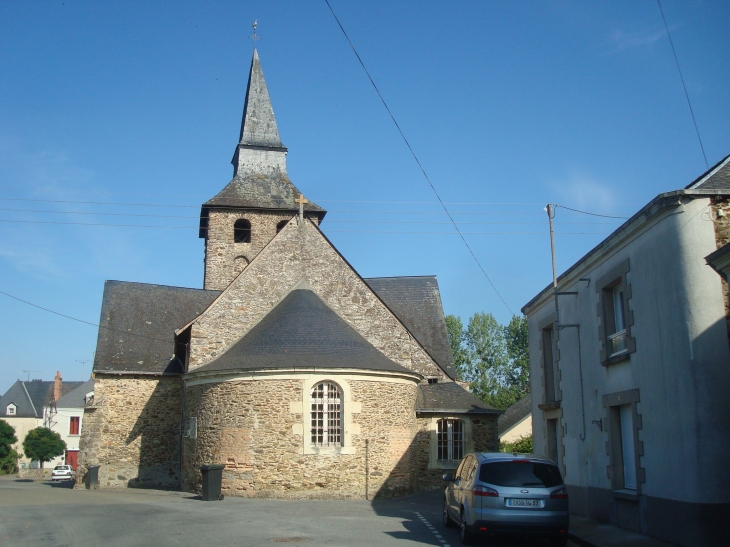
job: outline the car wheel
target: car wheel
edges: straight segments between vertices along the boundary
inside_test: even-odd
[[[460,537],[462,545],[469,545],[473,544],[474,540],[474,536],[472,532],[468,528],[465,513],[462,508],[461,514],[460,531]]]
[[[451,528],[455,527],[455,525],[448,513],[448,505],[445,497],[443,504],[442,523],[447,528]]]

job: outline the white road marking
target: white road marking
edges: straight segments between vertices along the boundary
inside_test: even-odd
[[[425,518],[418,512],[414,512],[418,519],[422,521],[428,529],[432,532],[439,543],[442,544],[441,547],[452,547],[442,537],[430,522]]]

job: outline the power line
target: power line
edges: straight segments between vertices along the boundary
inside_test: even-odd
[[[575,212],[587,215],[605,218],[622,219],[628,219],[631,217],[616,216],[606,215],[583,211],[571,208],[557,204],[553,206],[569,210]]]
[[[76,222],[41,221],[27,220],[18,220],[0,219],[0,223],[44,224],[55,225],[64,225],[89,226],[147,228],[172,229],[204,230],[207,229],[197,226],[142,225],[136,224],[85,223]],[[326,230],[325,233],[380,233],[403,234],[410,234],[459,235],[461,232],[425,231],[387,231],[365,230]],[[466,234],[481,235],[522,234],[528,235],[535,234],[542,234],[542,232],[462,232]],[[609,232],[559,232],[562,234],[605,234]],[[511,223],[520,225],[522,223]]]
[[[202,217],[187,215],[145,215],[133,213],[109,213],[82,211],[66,211],[31,209],[20,209],[0,208],[0,211],[9,211],[15,213],[43,213],[63,215],[87,215],[129,217],[158,218],[199,218],[208,219],[211,217]],[[443,222],[436,220],[375,220],[369,219],[347,220],[342,219],[338,220],[327,219],[327,224],[338,223],[383,224],[452,224],[449,222]],[[498,222],[477,222],[461,221],[458,223],[462,225],[469,224],[542,224],[542,222],[506,222],[502,221]],[[563,224],[586,224],[590,225],[603,224],[611,224],[607,222],[566,222]]]
[[[327,5],[362,67],[401,136],[421,171],[428,183],[462,240],[485,277],[499,298],[512,315],[515,315],[498,290],[484,269],[461,232],[458,226],[451,216],[446,206],[434,186],[418,158],[383,97],[374,81],[352,43],[330,4],[329,0],[325,0]]]
[[[72,320],[88,325],[93,326],[113,332],[117,332],[124,335],[128,335],[146,339],[170,343],[170,340],[165,340],[138,334],[127,331],[123,331],[106,327],[101,325],[76,318],[38,305],[27,301],[15,296],[0,290],[0,294],[4,295],[10,298],[41,310]]]
[[[660,0],[656,0],[658,5],[667,34],[675,61],[679,74],[689,108],[698,139],[706,166],[709,170],[709,166],[701,138],[686,86],[683,77],[673,43]]]

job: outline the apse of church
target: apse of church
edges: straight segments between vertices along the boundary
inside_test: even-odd
[[[223,494],[236,496],[298,498],[368,498],[399,495],[418,489],[440,488],[443,469],[455,469],[465,452],[496,449],[498,411],[477,399],[457,383],[437,281],[435,276],[362,278],[319,229],[327,211],[305,198],[287,177],[286,150],[281,141],[258,55],[253,54],[239,138],[233,157],[233,179],[201,208],[199,236],[206,239],[204,290],[115,281],[106,281],[94,367],[95,397],[93,406],[86,409],[80,451],[81,465],[99,465],[100,487],[170,487],[198,493],[201,487],[201,465],[223,464]],[[83,466],[77,484],[84,481]]]

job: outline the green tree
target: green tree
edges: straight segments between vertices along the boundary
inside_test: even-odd
[[[500,442],[499,449],[501,452],[524,453],[530,454],[533,453],[533,440],[532,435],[528,435],[522,437],[511,443]]]
[[[445,316],[447,331],[455,365],[457,370],[467,362],[468,358],[467,352],[464,346],[465,336],[463,325],[460,317],[452,315]]]
[[[66,444],[61,438],[59,433],[55,433],[51,429],[43,427],[38,427],[28,432],[23,442],[23,449],[26,456],[32,460],[40,461],[41,465],[41,469],[43,469],[43,463],[50,461],[56,457],[62,455],[66,449]]]
[[[0,473],[11,473],[15,472],[19,455],[12,445],[17,442],[17,439],[14,428],[5,421],[0,419]]]
[[[470,382],[472,391],[477,397],[497,408],[506,409],[529,392],[529,360],[527,342],[527,323],[525,317],[513,316],[507,326],[500,325],[491,313],[477,313],[470,318],[467,328],[463,328],[460,318],[451,316],[447,323],[454,359],[460,379]]]

